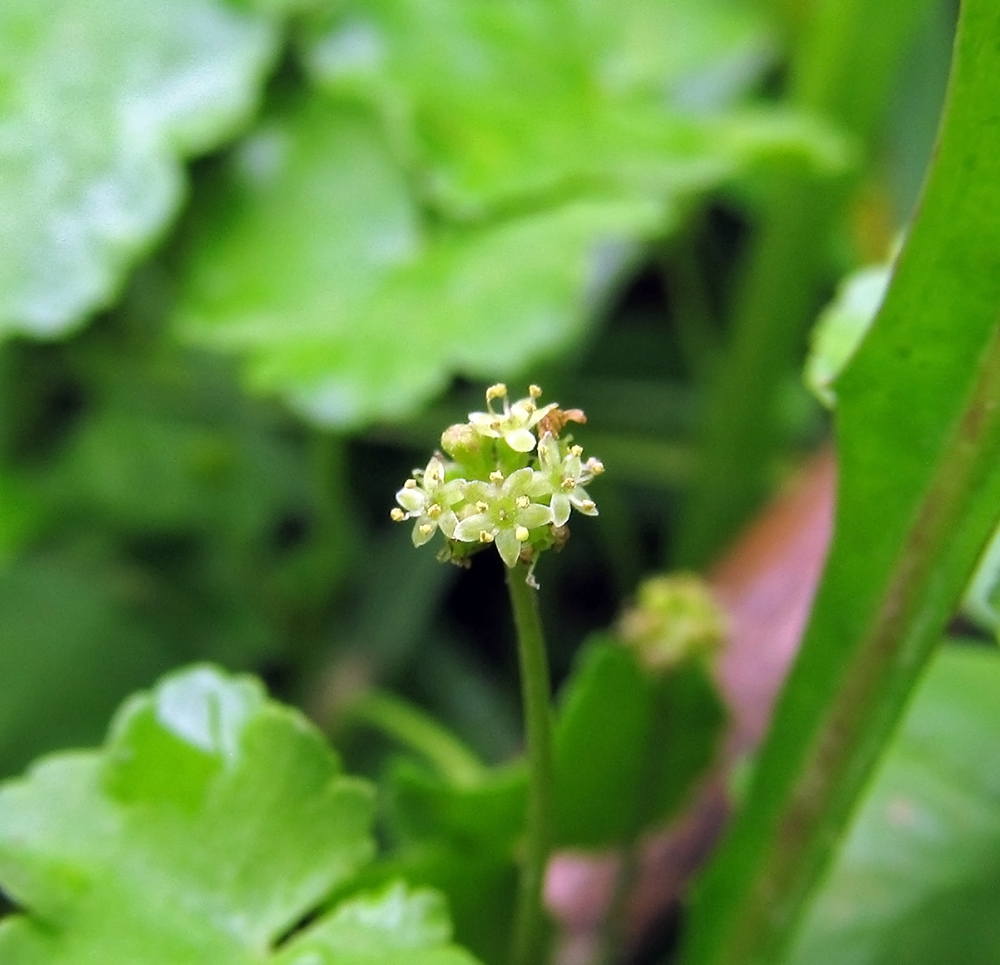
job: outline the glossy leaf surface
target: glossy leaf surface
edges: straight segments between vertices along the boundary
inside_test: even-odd
[[[15,331],[41,337],[60,336],[113,299],[128,268],[152,246],[178,208],[184,190],[180,160],[217,145],[248,117],[255,105],[262,77],[273,61],[278,37],[273,19],[215,0],[10,0],[0,7],[0,206],[0,337]]]
[[[268,702],[258,684],[247,678],[230,678],[204,666],[167,677],[154,692],[133,697],[118,714],[104,751],[63,754],[44,759],[23,779],[6,784],[0,792],[0,883],[23,911],[0,923],[0,958],[10,965],[62,962],[72,965],[126,961],[153,963],[332,963],[471,963],[469,956],[448,947],[448,924],[437,896],[395,888],[378,896],[354,897],[285,939],[285,935],[337,887],[350,881],[372,854],[370,791],[364,784],[341,775],[338,762],[321,737],[299,714]]]

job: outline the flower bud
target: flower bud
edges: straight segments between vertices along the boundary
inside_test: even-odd
[[[483,437],[468,423],[452,425],[445,430],[441,437],[441,447],[453,460],[461,465],[480,465],[484,459],[483,448]]]
[[[691,574],[651,577],[639,587],[637,605],[625,612],[619,621],[618,632],[623,642],[634,649],[642,663],[655,672],[667,671],[691,658],[709,657],[720,648],[725,638],[725,622],[721,611],[703,580]]]

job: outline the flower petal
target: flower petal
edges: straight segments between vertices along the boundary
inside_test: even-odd
[[[506,442],[515,452],[526,453],[534,449],[536,442],[535,437],[527,428],[518,428],[504,433],[504,438]]]
[[[471,542],[478,542],[483,531],[495,533],[495,527],[491,518],[486,513],[478,513],[461,520],[456,526],[452,538],[462,541]]]
[[[571,505],[570,498],[566,494],[558,492],[552,495],[551,508],[554,524],[561,527],[566,524],[571,512]]]
[[[453,539],[458,522],[458,518],[453,510],[444,510],[438,519],[438,526],[447,539]]]
[[[536,503],[533,503],[517,513],[516,523],[531,529],[545,525],[553,521],[553,510],[548,506]]]
[[[416,521],[411,534],[412,541],[415,547],[422,546],[432,538],[437,527],[435,523],[430,517],[422,516]]]
[[[498,551],[501,557],[508,568],[513,568],[517,562],[520,555],[522,545],[512,529],[506,528],[498,532],[495,539],[495,543]]]
[[[396,501],[409,513],[415,514],[422,513],[426,504],[426,494],[420,489],[409,487],[405,487],[396,492]]]

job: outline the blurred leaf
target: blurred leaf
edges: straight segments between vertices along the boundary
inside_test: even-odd
[[[834,408],[836,401],[834,383],[853,356],[871,325],[880,306],[891,276],[891,268],[887,266],[870,266],[853,273],[841,282],[833,302],[823,310],[813,329],[810,352],[806,362],[804,376],[807,386],[821,402],[829,408]]]
[[[500,965],[508,959],[518,877],[517,847],[524,830],[526,772],[522,762],[494,769],[475,786],[452,785],[405,759],[396,762],[389,773],[389,825],[394,841],[387,861],[374,869],[379,879],[400,874],[410,882],[433,886],[447,896],[458,940],[490,965]]]
[[[232,679],[204,666],[165,679],[153,693],[133,697],[118,714],[104,750],[54,756],[0,791],[0,883],[24,911],[0,923],[0,952],[5,963],[65,962],[228,963],[271,961],[289,965],[387,963],[470,964],[471,958],[448,945],[448,925],[436,896],[394,888],[377,897],[355,897],[284,938],[337,887],[349,882],[372,852],[370,791],[363,784],[341,775],[339,763],[319,734],[296,713],[268,702],[252,679]]]
[[[402,162],[414,165],[420,189],[439,201],[450,214],[465,218],[516,203],[549,203],[555,197],[603,190],[667,198],[716,185],[763,149],[815,156],[831,147],[816,127],[783,117],[784,131],[757,129],[763,118],[718,113],[754,81],[772,52],[763,24],[747,5],[715,0],[666,4],[645,0],[592,0],[539,4],[526,0],[465,4],[436,0],[367,0],[338,6],[305,46],[306,66],[329,91],[371,102],[384,118]]]
[[[651,233],[664,221],[659,203],[598,199],[575,202],[479,228],[424,229],[373,119],[364,113],[312,98],[274,117],[238,148],[222,182],[210,185],[209,212],[190,242],[177,323],[183,335],[202,344],[249,354],[250,379],[258,389],[283,391],[299,409],[323,423],[342,426],[411,415],[414,406],[445,386],[454,371],[489,380],[559,351],[581,333],[588,319],[585,287],[620,264],[621,254],[600,244]]]
[[[991,965],[1000,959],[1000,921],[995,911],[1000,882],[1000,688],[1000,656],[986,649],[954,646],[942,650],[929,667],[899,732],[891,742],[847,838],[806,920],[787,965],[939,965],[944,962],[961,962],[965,965]]]
[[[271,18],[240,12],[220,0],[7,0],[0,8],[0,116],[5,118],[0,143],[0,244],[0,336],[17,331],[45,338],[62,335],[113,298],[127,269],[146,251],[178,208],[183,189],[179,160],[217,145],[247,119],[254,107],[261,81],[275,55],[278,33]]]
[[[70,554],[48,554],[24,557],[0,575],[0,743],[0,774],[6,775],[23,768],[34,755],[57,746],[86,744],[99,739],[110,713],[130,691],[147,684],[178,659],[142,618],[137,604],[142,588],[130,583],[126,573],[109,566],[106,559],[83,553],[79,560]]]
[[[714,760],[724,720],[720,701],[703,661],[689,660],[658,677],[641,666],[632,650],[611,639],[592,641],[581,653],[561,702],[555,737],[556,773],[555,832],[557,845],[575,848],[599,848],[630,843],[642,830],[669,820],[686,800]]]

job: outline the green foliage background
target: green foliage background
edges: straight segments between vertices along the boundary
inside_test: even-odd
[[[322,955],[354,927],[336,889],[381,888],[350,899],[414,923],[399,961],[466,962],[449,944],[445,912],[432,892],[393,891],[395,875],[445,891],[461,940],[490,963],[507,923],[500,906],[511,889],[523,791],[511,644],[498,563],[482,558],[470,573],[438,565],[387,521],[392,492],[448,425],[480,405],[483,384],[540,382],[550,399],[588,410],[580,435],[609,468],[594,491],[602,512],[539,570],[556,680],[569,680],[560,719],[561,843],[588,847],[626,842],[637,833],[623,790],[637,785],[649,694],[615,715],[639,672],[620,651],[586,635],[608,625],[644,574],[678,564],[701,567],[717,555],[769,490],[827,434],[826,416],[801,385],[808,328],[840,276],[864,261],[881,261],[916,200],[941,102],[955,17],[951,3],[891,3],[875,18],[859,3],[714,0],[423,0],[156,0],[9,0],[0,12],[0,777],[16,775],[44,751],[97,744],[125,695],[194,660],[254,672],[331,734],[353,770],[381,779],[380,828],[393,853],[286,906],[264,945],[323,903],[333,922]],[[387,755],[387,745],[343,711],[370,684],[393,690],[426,708],[466,743],[484,768],[470,784]],[[669,698],[691,709],[689,728],[665,746],[671,770],[647,819],[672,815],[717,746],[718,711],[699,674]],[[20,905],[40,911],[54,893],[21,885],[23,874],[53,877],[39,855],[3,851],[31,783],[0,793],[0,884]],[[846,381],[848,450],[866,472],[880,437],[864,433],[866,379],[886,378],[887,398],[909,385],[881,355]],[[948,717],[955,674],[983,687],[996,667],[984,655],[952,658],[912,711]],[[127,709],[103,754],[53,759],[31,781],[62,783],[69,767],[113,770]],[[841,907],[825,896],[792,954],[814,959]],[[956,737],[987,743],[996,729],[986,705],[956,725]],[[860,962],[891,961],[882,945],[852,919]],[[218,676],[212,686],[266,714],[259,691]],[[949,893],[981,898],[983,879],[963,864]],[[829,879],[834,896],[857,875],[849,849]],[[601,738],[606,751],[584,781],[587,745]],[[996,791],[977,777],[968,787],[971,808]],[[886,448],[886,478],[915,470]],[[816,696],[818,675],[805,670],[796,701]],[[949,743],[926,769],[956,767]],[[850,840],[860,841],[874,820],[869,804]],[[948,936],[965,922],[960,909],[942,918]],[[377,935],[358,946],[389,962]],[[603,780],[623,799],[594,803]],[[926,359],[951,357],[923,335]],[[920,924],[902,903],[884,915]],[[479,864],[463,862],[470,840],[481,845]],[[33,944],[24,962],[56,960]],[[943,228],[925,244],[927,273]],[[924,780],[890,763],[892,780]],[[319,737],[295,716],[302,741]]]

